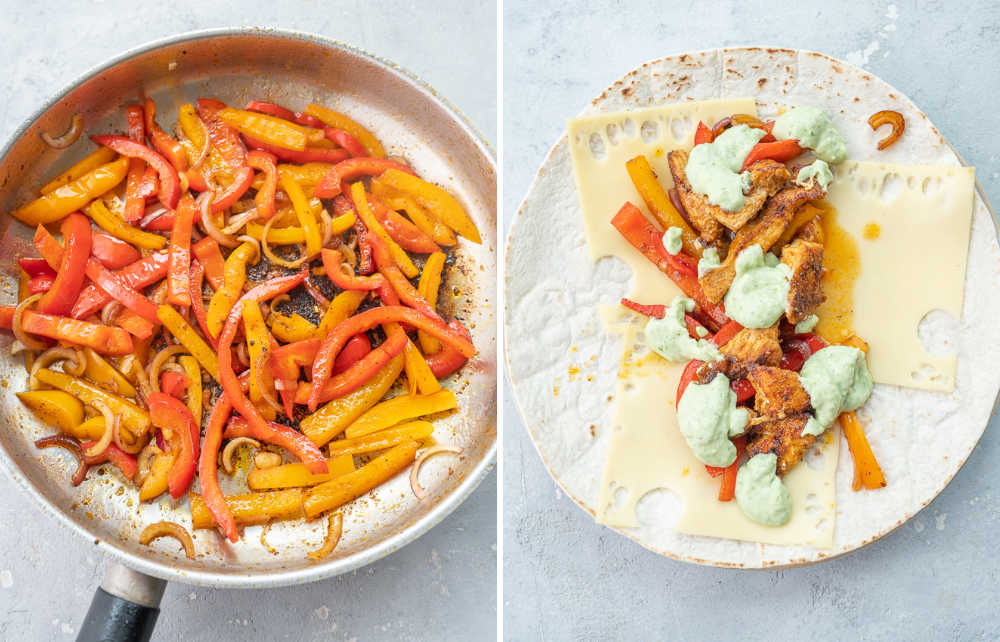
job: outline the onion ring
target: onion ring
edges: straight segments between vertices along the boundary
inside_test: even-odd
[[[311,276],[307,276],[303,282],[303,286],[320,307],[324,309],[329,307],[330,301],[319,289],[312,281]]]
[[[248,352],[247,347],[245,343],[238,343],[235,351],[237,359],[241,365],[247,368],[251,366]]]
[[[227,475],[232,476],[235,472],[235,468],[232,459],[234,454],[237,449],[244,445],[250,446],[254,448],[260,448],[260,444],[258,441],[248,437],[240,437],[229,440],[222,453],[222,466]]]
[[[410,472],[409,478],[411,489],[418,500],[422,500],[425,495],[423,487],[419,484],[418,477],[419,471],[425,461],[430,457],[436,454],[444,452],[451,452],[459,455],[464,451],[460,447],[444,445],[438,445],[425,450],[415,461]]]
[[[78,113],[72,116],[70,128],[60,136],[54,137],[46,132],[40,134],[44,142],[49,146],[56,149],[64,149],[68,147],[78,140],[83,131],[83,115]]]
[[[152,221],[167,213],[168,211],[165,207],[157,203],[153,205],[148,206],[145,210],[143,218],[139,222],[139,227],[144,228]]]
[[[66,449],[75,456],[78,462],[78,466],[71,479],[73,486],[78,486],[84,479],[89,468],[84,459],[83,451],[79,442],[74,438],[63,435],[53,435],[36,440],[34,443],[37,448],[41,449],[53,447],[61,447]]]
[[[890,134],[877,143],[878,150],[883,150],[894,144],[903,134],[905,130],[905,121],[903,116],[900,112],[889,110],[885,110],[874,113],[868,120],[868,123],[873,131],[877,131],[882,125],[889,124],[892,128]]]
[[[114,414],[106,404],[99,400],[95,400],[90,405],[102,413],[105,421],[105,429],[100,439],[83,453],[87,457],[96,457],[104,454],[112,442],[114,435],[118,428],[120,416]]]
[[[120,302],[116,300],[110,300],[102,309],[100,317],[102,325],[112,325],[116,314],[117,314],[122,306]]]
[[[277,314],[276,306],[285,301],[290,301],[290,296],[286,293],[278,296],[272,299],[268,305],[270,314]]]
[[[280,415],[284,412],[283,408],[279,405],[277,401],[270,393],[261,380],[261,376],[264,371],[264,364],[269,356],[269,351],[264,349],[258,357],[255,364],[256,374],[256,384],[261,397]]]
[[[58,361],[73,361],[76,369],[75,371],[68,370],[65,365],[63,367],[64,371],[75,376],[80,376],[84,371],[86,367],[86,363],[85,359],[81,353],[69,348],[59,347],[54,347],[45,351],[36,357],[31,367],[29,374],[29,389],[34,390],[38,389],[39,383],[36,378],[36,374],[40,369],[48,367],[52,363]]]
[[[320,211],[320,216],[323,232],[321,247],[326,247],[333,238],[332,225],[332,219],[326,209],[322,208]]]
[[[234,215],[230,218],[228,224],[221,230],[225,234],[234,234],[246,225],[250,221],[256,218],[257,214],[255,207]]]
[[[13,315],[12,324],[12,331],[15,337],[26,349],[33,350],[44,350],[48,348],[48,344],[29,337],[24,331],[22,325],[22,319],[24,310],[30,305],[38,301],[43,296],[41,292],[28,297],[18,304]]]
[[[157,392],[161,392],[159,379],[160,373],[165,362],[169,359],[178,354],[187,352],[187,349],[181,345],[171,345],[157,352],[151,361],[148,370],[148,383],[152,391]]]
[[[140,544],[144,545],[148,545],[154,540],[161,537],[172,537],[181,544],[188,559],[195,559],[195,553],[194,544],[191,536],[185,528],[177,523],[166,521],[161,521],[149,525],[141,533],[139,539]]]
[[[233,237],[223,234],[215,224],[212,218],[211,205],[214,199],[214,191],[210,190],[200,194],[196,201],[196,205],[200,208],[201,216],[201,224],[206,233],[222,245],[229,248],[233,248],[237,247],[239,243]]]
[[[262,232],[261,243],[261,247],[265,255],[271,263],[287,268],[294,269],[299,267],[309,259],[304,246],[297,244],[300,252],[299,258],[292,261],[287,261],[276,256],[269,247],[268,234],[272,225],[278,217],[274,216],[269,219],[265,224]]]
[[[328,520],[327,534],[321,547],[314,551],[307,553],[307,555],[310,559],[319,560],[324,558],[334,551],[342,535],[342,513],[338,511],[329,515]]]

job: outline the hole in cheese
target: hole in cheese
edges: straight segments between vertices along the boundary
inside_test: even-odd
[[[607,151],[602,137],[596,131],[589,136],[589,146],[592,156],[597,160],[604,160],[607,156]]]
[[[634,121],[630,118],[623,120],[621,127],[622,131],[626,137],[630,138],[634,138],[636,135],[636,126]]]
[[[671,133],[675,142],[679,144],[686,142],[689,136],[694,131],[694,124],[689,115],[682,116],[671,119],[670,124]]]
[[[893,202],[902,192],[904,182],[898,174],[894,173],[888,173],[883,179],[878,194],[881,201],[886,204]]]
[[[640,130],[641,137],[646,144],[651,144],[660,138],[659,125],[654,121],[647,120],[642,123]]]
[[[619,141],[619,133],[620,133],[618,125],[615,123],[609,123],[606,127],[606,134],[608,139],[612,145],[617,145]]]
[[[679,496],[668,488],[659,487],[646,492],[636,504],[635,512],[637,520],[641,525],[662,528],[673,528],[683,512],[683,504]]]
[[[922,318],[918,328],[918,335],[922,346],[930,355],[939,356],[953,354],[957,352],[956,338],[959,330],[957,320],[945,310],[935,309],[930,311]]]

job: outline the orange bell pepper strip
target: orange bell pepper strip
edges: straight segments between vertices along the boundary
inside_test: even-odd
[[[142,159],[155,169],[159,177],[159,184],[158,199],[167,209],[175,209],[180,196],[180,181],[176,169],[161,155],[142,144],[121,136],[104,135],[90,138],[96,143],[109,147],[123,156]]]
[[[363,241],[367,246],[371,236],[378,236],[384,241],[394,263],[400,268],[407,278],[415,278],[419,272],[408,255],[388,234],[375,217],[369,205],[364,187],[360,181],[350,185],[350,196],[355,205],[358,216],[368,232]]]
[[[877,489],[887,486],[885,477],[877,461],[854,411],[842,413],[838,418],[855,464],[855,468],[865,489]]]
[[[26,225],[33,226],[54,222],[81,208],[118,185],[126,178],[129,164],[129,158],[120,158],[110,163],[97,167],[78,178],[59,187],[39,198],[21,207],[10,212],[12,216]]]
[[[380,180],[387,185],[412,195],[418,203],[429,210],[439,219],[458,234],[474,243],[481,244],[481,237],[475,224],[457,199],[444,189],[418,177],[393,168],[386,171],[381,175]]]
[[[272,145],[248,135],[244,135],[243,138],[251,149],[269,153],[273,155],[280,160],[288,162],[301,164],[318,162],[323,163],[335,164],[350,158],[350,153],[345,149],[334,149],[307,147],[301,151],[291,150]]]
[[[424,357],[428,366],[435,377],[439,380],[449,376],[461,368],[469,359],[451,345],[442,345],[439,351]],[[452,330],[471,341],[471,336],[468,330],[457,319],[448,324]]]
[[[332,198],[344,192],[346,184],[364,176],[379,176],[388,170],[393,169],[416,176],[414,171],[408,166],[393,160],[382,158],[362,157],[358,158],[352,158],[338,162],[314,188],[314,194],[320,198]]]
[[[444,264],[446,257],[443,252],[434,252],[426,260],[418,282],[417,291],[427,302],[432,308],[436,309]],[[440,350],[440,342],[420,330],[418,337],[422,351],[426,355],[434,354]]]
[[[303,493],[301,488],[285,489],[224,496],[220,492],[217,502],[225,505],[229,515],[233,520],[233,533],[236,525],[256,525],[276,521],[297,519],[303,516]],[[207,501],[197,494],[191,493],[191,509],[192,525],[194,529],[211,529],[217,525],[214,514],[208,507]]]
[[[176,499],[185,494],[194,478],[199,453],[200,431],[189,409],[178,399],[163,392],[151,392],[147,399],[151,422],[154,426],[163,430],[169,430],[175,437],[180,447],[168,476],[168,486],[171,496]]]
[[[188,169],[188,160],[186,152],[181,144],[162,129],[155,121],[156,113],[156,106],[153,100],[146,96],[143,107],[146,132],[157,152],[168,160],[177,173],[184,172]],[[166,206],[172,209],[174,206]]]
[[[331,127],[324,127],[323,132],[327,139],[335,143],[342,148],[346,149],[350,153],[352,157],[367,157],[370,155],[366,147],[356,138],[348,132],[344,130]]]
[[[383,183],[377,178],[372,178],[371,183],[371,190],[373,194],[393,209],[405,211],[410,220],[420,229],[429,235],[438,245],[451,246],[457,244],[457,238],[454,232],[435,216],[415,201],[413,197],[406,193],[391,187]]]
[[[75,181],[91,171],[116,160],[117,155],[114,151],[104,147],[99,148],[61,174],[44,185],[39,191],[40,195],[45,195],[67,184]]]
[[[161,374],[160,388],[163,392],[179,400],[183,400],[183,396],[186,390],[191,385],[191,380],[185,375],[176,372],[166,371]]]
[[[321,253],[322,261],[326,275],[335,286],[343,290],[351,290],[368,291],[377,290],[385,285],[385,277],[381,274],[370,276],[357,276],[352,273],[349,267],[342,263],[342,255],[337,249],[324,248]]]
[[[209,283],[214,290],[220,289],[223,285],[225,281],[225,277],[224,262],[218,242],[210,237],[206,237],[192,246],[192,252],[204,269],[204,274]]]
[[[83,288],[84,274],[83,268],[87,264],[91,248],[91,229],[89,220],[80,213],[72,213],[63,220],[61,231],[67,247],[61,254],[57,275],[50,288],[39,302],[37,308],[39,312],[57,315],[68,315]],[[43,227],[39,226],[36,232],[36,238],[47,233]]]
[[[380,158],[385,157],[385,150],[374,135],[368,130],[350,118],[343,114],[315,104],[308,104],[305,110],[305,114],[317,118],[327,126],[332,128],[344,130],[363,144],[370,156]]]
[[[388,480],[401,471],[414,460],[418,446],[417,442],[411,441],[397,445],[357,470],[314,487],[307,495],[304,504],[304,508],[307,518],[311,519],[329,510],[336,508],[361,496]]]
[[[95,259],[89,259],[86,263],[85,273],[95,284],[124,306],[152,324],[157,324],[157,306],[139,291],[126,285],[123,280],[105,268]]]
[[[63,341],[92,348],[99,353],[115,356],[124,356],[133,350],[133,341],[127,332],[119,328],[29,310],[25,310],[22,315],[22,326],[25,332],[38,335],[59,341]]]
[[[114,273],[124,284],[133,289],[139,290],[159,281],[165,277],[168,267],[168,254],[164,252],[156,252]],[[72,310],[72,316],[79,319],[87,317],[95,313],[112,300],[112,296],[96,285],[92,284],[83,289]]]
[[[368,236],[368,242],[372,249],[373,258],[379,271],[390,284],[403,303],[417,310],[431,319],[439,322],[444,326],[444,321],[436,311],[418,291],[406,277],[394,261],[390,253],[390,249],[380,236],[376,234]]]
[[[360,332],[364,332],[379,324],[404,323],[424,330],[444,343],[451,345],[468,358],[475,354],[475,348],[469,340],[441,321],[437,321],[418,311],[402,306],[382,306],[364,311],[342,322],[326,335],[318,351],[312,367],[312,383],[308,401],[310,411],[315,411],[323,396],[324,390],[331,377],[335,359],[349,339]],[[343,374],[348,375],[366,361],[367,357]],[[401,331],[403,340],[399,352],[405,347],[406,337]]]
[[[105,268],[116,270],[122,268],[141,259],[142,255],[137,249],[128,243],[101,231],[93,231],[91,238],[91,253]]]
[[[225,426],[233,409],[227,394],[219,394],[209,417],[198,462],[198,475],[204,501],[210,513],[230,541],[234,543],[239,539],[236,522],[218,483],[218,456]]]
[[[719,502],[726,502],[730,501],[734,498],[736,481],[740,459],[745,449],[746,439],[745,435],[733,439],[733,442],[736,447],[737,453],[737,457],[731,465],[725,468],[722,476],[722,480],[718,496]]]
[[[337,357],[334,363],[333,374],[335,375],[346,371],[372,351],[371,342],[367,334],[361,333],[351,338]]]
[[[131,223],[141,220],[144,214],[146,203],[145,197],[140,195],[142,184],[146,170],[146,162],[139,158],[130,158],[126,181],[125,202],[123,216],[124,220]],[[144,110],[140,105],[129,105],[126,110],[129,138],[136,142],[141,144],[145,142]]]
[[[347,438],[356,438],[380,431],[419,417],[443,412],[457,408],[457,401],[453,392],[445,389],[441,389],[430,395],[398,395],[375,405],[349,425],[344,433]]]
[[[169,256],[167,281],[168,289],[167,299],[169,303],[181,306],[191,306],[190,290],[191,238],[194,215],[196,209],[194,199],[189,195],[185,195],[180,201],[177,208],[175,225],[171,233],[171,242],[167,252]]]
[[[626,169],[633,184],[643,200],[654,219],[664,231],[672,227],[680,227],[683,251],[692,257],[700,258],[702,249],[698,242],[698,235],[690,225],[674,206],[664,189],[644,154],[633,158],[626,163]]]
[[[440,248],[434,241],[431,236],[409,221],[404,217],[373,196],[369,195],[368,202],[376,218],[384,227],[390,238],[406,251],[421,254],[430,254],[434,252],[440,252]]]
[[[254,138],[268,144],[295,151],[303,151],[309,142],[315,142],[323,138],[323,132],[308,128],[271,115],[256,112],[239,110],[227,107],[217,113],[218,118],[240,133]]]
[[[699,120],[694,137],[694,146],[706,143],[711,143],[714,139],[714,135],[711,128],[710,128],[703,122]]]
[[[204,267],[196,261],[192,263],[190,278],[190,287],[191,307],[197,322],[204,336],[211,345],[214,350],[217,346],[217,340],[213,337],[209,331],[207,321],[207,314],[202,296],[203,289]]]
[[[718,347],[722,347],[732,339],[737,334],[743,329],[743,326],[736,321],[730,320],[717,331],[710,339],[711,342]]]
[[[761,160],[768,159],[774,160],[780,162],[787,162],[802,154],[804,150],[795,139],[789,139],[772,142],[758,142],[750,151],[744,161],[741,171],[745,171],[754,163]]]
[[[250,167],[257,169],[265,174],[265,180],[254,197],[258,219],[269,219],[275,215],[275,198],[278,182],[278,175],[277,160],[274,155],[263,151],[256,150],[248,153],[247,162]]]

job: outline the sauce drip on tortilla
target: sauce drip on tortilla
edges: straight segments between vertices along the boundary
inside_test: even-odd
[[[836,209],[824,200],[812,202],[821,210],[821,224],[824,235],[824,254],[823,259],[825,271],[822,281],[823,289],[826,299],[815,312],[820,319],[814,331],[822,338],[831,343],[837,343],[853,332],[854,307],[854,284],[861,272],[860,257],[856,241],[838,222]]]

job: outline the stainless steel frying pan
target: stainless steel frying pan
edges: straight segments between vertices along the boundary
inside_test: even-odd
[[[247,527],[242,541],[232,546],[215,532],[193,531],[198,556],[188,561],[171,539],[157,540],[150,549],[136,542],[144,525],[164,519],[190,526],[188,505],[165,500],[139,505],[136,491],[109,470],[94,474],[77,489],[69,484],[73,458],[57,449],[38,451],[31,442],[53,432],[24,409],[13,394],[27,388],[21,357],[10,357],[10,336],[0,336],[0,465],[48,513],[124,565],[113,565],[89,614],[99,625],[148,636],[165,579],[214,587],[273,587],[319,580],[367,565],[413,540],[445,517],[479,484],[494,462],[496,443],[496,166],[490,148],[458,111],[417,78],[393,64],[349,46],[320,37],[276,30],[202,30],[134,49],[85,75],[28,119],[3,150],[0,165],[0,264],[8,302],[16,298],[16,258],[36,254],[31,247],[31,231],[6,214],[33,196],[42,179],[53,176],[95,148],[85,137],[63,152],[46,147],[38,134],[63,132],[76,112],[84,115],[86,133],[124,131],[123,106],[147,94],[157,101],[160,122],[169,130],[179,104],[210,95],[238,107],[253,99],[272,101],[299,110],[312,101],[349,113],[376,132],[391,156],[404,156],[423,176],[452,190],[469,210],[484,237],[481,247],[463,243],[447,275],[440,305],[469,325],[480,354],[447,384],[459,397],[460,412],[435,421],[435,439],[465,448],[460,459],[443,456],[429,460],[420,475],[429,496],[420,503],[414,498],[403,475],[350,505],[346,511],[344,535],[333,556],[318,564],[304,555],[322,542],[326,521],[277,523],[264,534],[263,527]],[[241,491],[240,479],[229,482],[222,476],[226,492]],[[103,609],[110,608],[116,613],[107,621]]]

